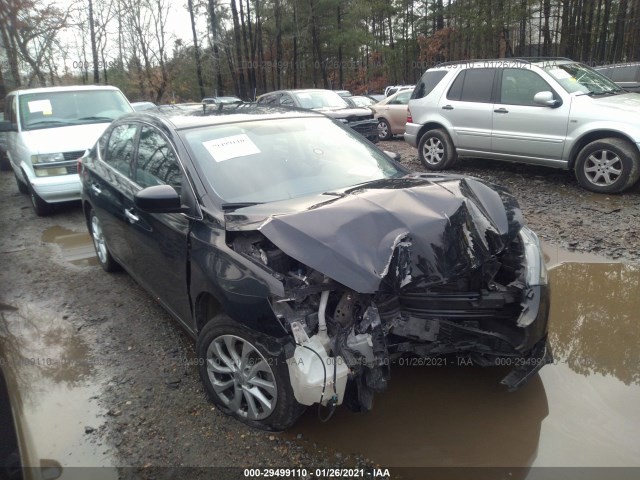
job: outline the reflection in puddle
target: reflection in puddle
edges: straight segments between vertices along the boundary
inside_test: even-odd
[[[617,263],[561,263],[568,261],[591,261],[592,257],[544,246],[551,268],[549,275],[553,291],[549,334],[557,364],[547,366],[518,392],[508,393],[497,384],[505,373],[502,369],[459,366],[391,369],[390,391],[376,397],[373,412],[355,415],[342,406],[327,425],[317,421],[315,408],[310,409],[291,430],[292,435],[300,433],[311,442],[318,442],[340,451],[363,454],[378,464],[391,467],[432,466],[497,466],[524,467],[513,471],[509,478],[535,477],[529,466],[640,466],[640,268]],[[415,478],[422,478],[424,473],[417,469]]]
[[[65,466],[108,466],[114,463],[106,447],[96,442],[99,438],[98,434],[88,435],[84,427],[98,429],[103,422],[104,413],[95,400],[100,395],[100,387],[94,378],[95,363],[89,354],[89,347],[72,325],[54,312],[31,305],[19,305],[17,311],[4,311],[0,317],[0,359],[3,363],[8,385],[12,392],[12,406],[18,422],[22,441],[26,448],[23,453],[26,465],[39,466],[42,459],[51,459],[63,466],[62,478],[73,478],[73,470],[64,471]],[[112,472],[100,472],[100,478],[108,478]]]
[[[88,232],[78,233],[63,227],[55,226],[46,229],[42,235],[41,240],[48,243],[54,243],[60,247],[63,259],[75,265],[82,266],[99,265],[95,252],[91,237]]]

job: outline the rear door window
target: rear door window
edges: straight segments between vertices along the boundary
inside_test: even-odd
[[[470,102],[491,103],[495,77],[496,69],[488,68],[469,68],[460,73],[452,85],[447,95],[448,100],[456,100]]]
[[[105,162],[112,167],[127,177],[133,179],[132,163],[135,144],[135,139],[138,127],[134,124],[124,124],[116,127],[112,130],[107,147]]]

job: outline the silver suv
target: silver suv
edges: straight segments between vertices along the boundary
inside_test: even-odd
[[[567,59],[547,58],[535,60],[516,59],[452,62],[427,70],[413,92],[409,105],[405,141],[418,148],[419,160],[430,170],[441,170],[452,166],[459,157],[481,157],[574,170],[578,181],[585,189],[602,193],[618,193],[630,188],[640,179],[640,95],[626,92],[610,80],[587,66]]]

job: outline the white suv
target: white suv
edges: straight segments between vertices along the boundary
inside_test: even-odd
[[[0,122],[0,132],[7,132],[7,154],[15,175],[19,191],[30,194],[35,212],[40,216],[49,214],[53,203],[80,199],[80,183],[77,171],[77,161],[96,141],[113,119],[133,111],[128,101],[119,89],[109,86],[72,86],[17,90],[8,94],[5,100],[4,122]]]
[[[545,59],[534,60],[516,59],[452,62],[427,70],[413,92],[409,105],[405,141],[418,148],[419,159],[430,170],[441,170],[452,166],[458,157],[481,157],[574,170],[577,180],[585,189],[602,193],[618,193],[633,187],[640,177],[640,95],[626,92],[604,76],[584,65],[567,59]]]

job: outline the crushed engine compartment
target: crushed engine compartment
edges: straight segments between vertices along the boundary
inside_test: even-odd
[[[366,411],[372,409],[374,393],[386,390],[390,380],[390,365],[403,356],[429,357],[447,355],[463,356],[480,365],[492,365],[500,357],[524,358],[532,349],[530,334],[518,321],[529,308],[528,301],[532,291],[525,283],[526,267],[525,249],[520,236],[516,235],[502,251],[480,266],[449,282],[434,285],[425,272],[412,263],[412,238],[408,235],[399,236],[377,292],[372,294],[356,292],[287,255],[259,231],[239,231],[229,233],[228,242],[230,247],[270,272],[284,284],[285,297],[271,296],[270,301],[275,316],[294,341],[297,347],[288,366],[296,399],[303,404],[319,403],[331,406],[343,403],[355,411]],[[315,373],[316,385],[310,385],[310,370],[300,371],[303,356],[306,361],[323,360]],[[523,374],[506,386],[512,389],[519,387],[531,373]]]

